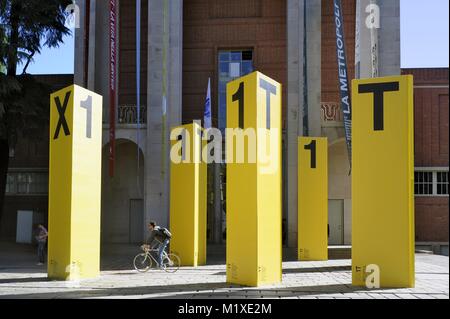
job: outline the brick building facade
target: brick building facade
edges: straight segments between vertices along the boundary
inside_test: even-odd
[[[403,69],[402,74],[413,74],[414,80],[415,133],[415,156],[416,178],[416,239],[418,243],[440,242],[449,244],[449,208],[448,185],[449,155],[449,68],[437,68],[435,69]]]
[[[16,236],[16,232],[17,210],[23,210],[34,211],[34,223],[46,223],[48,212],[48,173],[49,151],[49,134],[48,129],[44,129],[38,137],[32,140],[19,136],[17,143],[10,153],[9,166],[6,191],[6,195],[2,218],[0,222],[0,239],[14,240]],[[70,85],[73,84],[73,75],[36,75],[35,78],[40,82],[49,86],[53,92]],[[49,100],[48,95],[41,98]]]
[[[86,42],[83,28],[76,29],[75,82],[104,96],[104,109],[102,221],[102,235],[105,242],[126,243],[139,238],[135,233],[145,234],[145,221],[156,220],[165,225],[168,220],[168,163],[166,134],[171,127],[203,118],[207,81],[211,77],[213,125],[220,128],[224,121],[224,84],[231,79],[256,70],[263,72],[283,84],[283,130],[284,184],[283,215],[286,220],[287,246],[295,247],[297,240],[297,137],[304,134],[301,119],[309,125],[309,135],[329,137],[329,216],[333,240],[330,244],[351,245],[351,187],[343,123],[339,103],[338,69],[336,59],[336,38],[332,0],[143,0],[141,11],[141,103],[143,122],[138,126],[136,116],[136,65],[135,2],[118,0],[118,75],[116,147],[116,176],[112,179],[107,174],[109,106],[109,42],[105,34],[109,33],[109,1],[90,1],[91,19],[90,40]],[[420,243],[448,243],[448,195],[438,193],[448,189],[448,69],[402,70],[415,75],[416,141],[416,187],[418,194],[416,200],[416,240]],[[380,31],[380,76],[400,75],[400,20],[398,0],[380,0],[383,25]],[[354,79],[356,12],[356,0],[342,0],[349,79]],[[2,235],[14,238],[13,219],[9,218],[1,224]],[[210,234],[218,233],[216,212],[209,210]],[[21,199],[8,195],[10,216],[14,216]],[[162,123],[162,106],[167,101],[166,123]],[[39,211],[46,211],[46,198],[37,206]],[[137,128],[141,129],[140,142],[136,138]],[[80,0],[81,10],[86,10],[84,1]],[[307,95],[308,103],[304,103],[303,96]],[[141,166],[137,167],[137,155]]]

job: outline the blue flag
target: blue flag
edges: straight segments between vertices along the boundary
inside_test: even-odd
[[[341,104],[341,109],[343,113],[344,121],[345,134],[347,145],[349,161],[351,171],[352,165],[352,112],[350,88],[351,84],[348,79],[348,74],[346,54],[344,26],[344,18],[341,0],[334,0],[334,12],[336,28],[336,42],[337,58],[339,81]]]
[[[211,128],[212,127],[212,123],[211,104],[211,87],[210,78],[208,79],[208,83],[207,94],[205,103],[204,120],[204,128],[207,129]]]

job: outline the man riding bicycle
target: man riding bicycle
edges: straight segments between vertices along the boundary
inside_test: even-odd
[[[147,245],[153,249],[158,248],[158,256],[157,260],[159,268],[162,268],[162,263],[163,253],[170,241],[171,236],[169,231],[166,229],[156,225],[155,221],[151,221],[148,225],[148,228],[150,232],[150,235],[147,240]]]

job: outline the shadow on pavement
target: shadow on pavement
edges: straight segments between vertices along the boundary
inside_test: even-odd
[[[304,268],[293,268],[283,269],[283,274],[300,273],[311,273],[332,272],[339,272],[352,271],[351,266],[336,266],[332,267],[324,267]]]
[[[14,295],[4,295],[0,296],[0,299],[50,299],[56,298],[61,299],[95,298],[103,297],[134,296],[138,297],[139,295],[162,294],[175,293],[180,294],[187,293],[196,294],[217,289],[241,288],[237,286],[224,283],[197,283],[195,284],[167,285],[161,286],[122,287],[120,288],[107,288],[83,290],[71,291],[63,291],[42,293]]]
[[[332,272],[338,272],[351,271],[351,266],[337,266],[333,267],[325,267],[305,268],[287,268],[289,269],[284,268],[283,270],[283,274],[302,273],[311,273]],[[223,272],[219,272],[212,274],[214,275],[221,276],[225,276],[227,272],[221,271]]]
[[[27,277],[29,278],[14,278],[0,279],[0,284],[11,283],[32,283],[43,282],[47,282],[50,280],[46,277],[31,277],[33,278]]]
[[[280,288],[249,288],[223,283],[200,283],[196,284],[169,285],[161,286],[153,286],[99,289],[55,292],[15,295],[2,295],[0,299],[28,299],[32,298],[45,299],[68,299],[109,297],[109,298],[130,296],[135,297],[144,296],[148,299],[188,299],[194,297],[197,299],[205,299],[213,297],[228,298],[244,298],[255,299],[264,298],[303,297],[314,295],[336,295],[352,293],[372,292],[369,290],[345,284]],[[377,294],[381,291],[386,289],[378,289]],[[343,299],[346,296],[342,295]]]
[[[349,299],[343,294],[354,293],[369,293],[373,291],[358,287],[352,287],[351,285],[341,284],[339,285],[305,286],[301,287],[275,288],[252,288],[254,289],[245,288],[237,290],[216,292],[199,292],[195,293],[195,296],[190,296],[191,298],[195,297],[195,299],[207,299],[215,296],[224,299],[238,299],[242,298],[255,299],[267,298],[276,299],[290,297],[288,298],[305,297],[319,295],[326,297],[327,296],[331,296],[335,297],[342,294],[342,299],[343,298]],[[178,295],[169,297],[165,296],[148,297],[147,299],[186,299],[189,295]],[[377,293],[383,291],[389,289],[377,289]]]

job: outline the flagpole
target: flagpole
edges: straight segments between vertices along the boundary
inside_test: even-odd
[[[221,227],[222,221],[221,196],[220,179],[220,163],[214,163],[209,167],[213,167],[213,177],[212,175],[213,184],[212,186],[214,190],[213,195],[214,193],[213,204],[214,202],[213,235],[213,239],[216,244],[220,244],[222,241],[222,231]],[[208,78],[208,83],[206,96],[205,103],[205,107],[203,121],[204,126],[205,130],[212,128],[212,122],[211,99],[211,78]],[[208,170],[208,174],[212,174],[210,170]],[[208,196],[212,193],[208,191]],[[209,140],[209,135],[207,135],[207,139]]]
[[[136,97],[137,119],[137,183],[138,193],[140,196],[140,183],[139,179],[140,163],[140,115],[141,117],[140,110],[140,86],[141,52],[141,0],[136,0]]]

